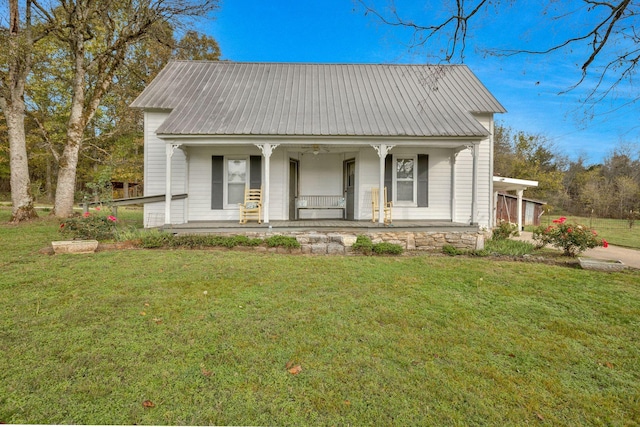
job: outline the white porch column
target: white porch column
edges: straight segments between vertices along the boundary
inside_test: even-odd
[[[457,209],[456,200],[457,194],[456,187],[456,166],[457,158],[460,152],[467,147],[463,147],[461,148],[457,148],[453,150],[450,160],[451,172],[450,170],[451,178],[451,188],[450,192],[451,202],[450,206],[451,212],[451,221],[456,223],[456,207]]]
[[[274,144],[267,143],[263,144],[255,144],[261,151],[265,160],[264,165],[264,179],[262,188],[263,194],[263,223],[269,223],[270,195],[270,158],[272,154],[273,150],[279,146],[279,144]]]
[[[394,147],[394,145],[380,144],[378,145],[371,145],[376,151],[379,157],[379,191],[378,198],[379,196],[378,204],[379,208],[378,221],[379,224],[384,224],[384,206],[385,202],[384,195],[384,186],[385,164],[385,159],[390,150]]]
[[[494,191],[493,194],[492,207],[493,205],[493,213],[491,221],[491,226],[492,228],[497,226],[497,210],[498,200],[499,196],[498,191]]]
[[[519,189],[516,191],[517,197],[517,217],[518,235],[521,235],[521,232],[523,224],[522,208],[523,196],[524,189]]]
[[[478,145],[474,143],[471,147],[473,159],[472,180],[472,207],[471,224],[477,224],[478,196],[478,158]]]
[[[165,174],[166,172],[165,181],[165,225],[171,224],[171,212],[172,190],[172,157],[175,150],[181,146],[179,144],[170,143],[166,145],[166,165]]]

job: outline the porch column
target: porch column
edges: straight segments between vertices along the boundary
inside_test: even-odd
[[[499,196],[498,191],[494,191],[493,194],[493,215],[491,221],[491,226],[492,228],[497,226],[498,221],[497,220],[497,212],[498,200]]]
[[[517,217],[518,235],[521,235],[521,232],[523,224],[522,206],[523,198],[523,193],[524,189],[518,189],[517,191],[516,189],[517,199]]]
[[[451,170],[451,191],[450,189],[451,197],[451,202],[450,206],[451,212],[451,221],[456,223],[456,207],[457,209],[456,200],[456,184],[456,166],[457,158],[460,152],[467,148],[465,147],[461,147],[453,150],[450,160]]]
[[[170,143],[166,145],[166,149],[165,190],[165,225],[171,224],[171,212],[172,190],[172,157],[175,150],[181,146],[179,144]]]
[[[385,159],[389,151],[396,145],[380,144],[378,145],[371,145],[376,151],[379,157],[379,190],[378,194],[379,198],[378,203],[379,210],[378,219],[378,224],[384,224],[384,206],[385,202],[384,195],[385,162]]]
[[[263,144],[255,144],[261,150],[264,160],[264,179],[262,191],[263,191],[263,223],[269,223],[269,219],[270,191],[270,158],[272,154],[273,150],[279,146],[279,144],[274,144],[267,143]]]
[[[478,188],[477,190],[478,182],[478,176],[477,178],[478,170],[478,145],[474,143],[471,147],[473,160],[472,177],[472,205],[471,207],[472,211],[471,220],[471,224],[474,225],[478,222],[477,218],[478,202]]]

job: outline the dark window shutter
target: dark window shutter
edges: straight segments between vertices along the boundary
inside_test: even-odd
[[[387,189],[387,201],[393,200],[393,179],[394,169],[393,158],[391,154],[388,154],[385,158],[385,167],[384,180],[384,184]]]
[[[261,180],[262,160],[262,156],[250,156],[250,189],[259,189],[262,184]]]
[[[428,207],[428,160],[429,156],[422,154],[418,154],[418,158],[417,193],[417,203],[419,207]]]
[[[212,182],[211,205],[211,210],[216,210],[223,209],[224,205],[224,156],[212,156]]]

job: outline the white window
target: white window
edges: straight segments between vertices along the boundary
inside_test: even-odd
[[[395,190],[393,193],[394,197],[394,203],[400,205],[415,205],[416,201],[416,193],[417,189],[416,182],[416,156],[399,156],[395,158],[395,165],[393,178]]]
[[[226,175],[227,201],[227,205],[236,205],[244,201],[244,193],[249,179],[247,166],[248,162],[246,158],[241,159],[235,158],[237,159],[227,159],[226,163],[227,171]]]

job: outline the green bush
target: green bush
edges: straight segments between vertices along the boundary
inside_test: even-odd
[[[140,236],[140,245],[144,248],[149,248],[147,249],[166,247],[170,246],[175,237],[173,234],[158,230],[149,230],[144,233]]]
[[[517,228],[517,224],[505,221],[501,221],[492,231],[492,240],[505,240],[517,234],[518,230]]]
[[[368,236],[360,235],[356,237],[356,242],[352,246],[352,250],[368,255],[372,253],[373,249],[373,244],[371,240]]]
[[[565,256],[574,257],[588,249],[600,246],[608,247],[608,242],[604,239],[597,237],[597,232],[585,226],[578,224],[566,222],[566,217],[562,217],[557,219],[553,220],[553,224],[545,228],[544,226],[537,227],[533,232],[533,238],[539,247],[543,247],[549,244],[563,250]]]
[[[465,251],[459,249],[454,246],[449,244],[445,244],[442,248],[442,252],[447,255],[452,256],[462,255],[465,254]]]
[[[300,248],[300,244],[295,237],[284,236],[280,235],[269,236],[266,240],[265,238],[265,243],[270,247],[281,247],[293,249],[294,248]]]
[[[401,245],[384,242],[373,244],[371,240],[368,236],[362,235],[358,235],[356,241],[352,247],[353,250],[367,255],[374,253],[379,255],[384,254],[388,254],[395,255],[402,254],[404,250]]]
[[[81,216],[76,216],[63,220],[59,229],[60,233],[69,238],[76,239],[110,240],[115,238],[116,234],[116,224],[117,220],[113,215],[95,214],[91,214],[87,212]]]
[[[381,243],[374,244],[372,249],[374,253],[379,255],[384,254],[394,255],[398,255],[403,253],[403,249],[402,245],[385,242],[379,242]]]

